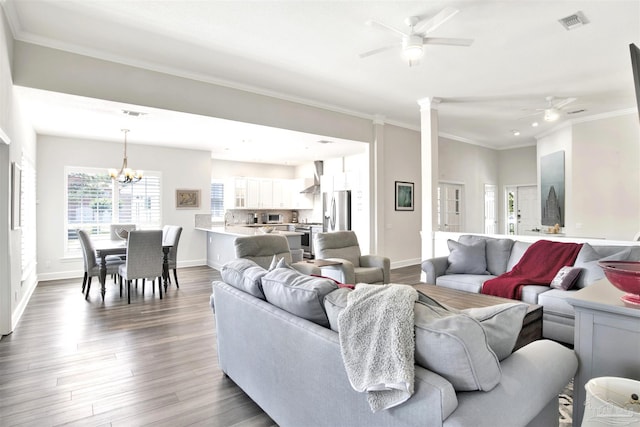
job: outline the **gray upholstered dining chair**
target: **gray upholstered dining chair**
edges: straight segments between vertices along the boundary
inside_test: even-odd
[[[163,228],[163,245],[172,245],[167,256],[168,265],[168,269],[173,271],[176,287],[179,288],[179,285],[177,275],[177,254],[178,246],[180,238],[182,231],[182,227],[173,225],[165,225]],[[170,277],[168,274],[167,279],[170,283]]]
[[[379,283],[388,284],[390,280],[390,259],[379,255],[362,255],[355,232],[351,231],[339,231],[335,232],[329,232],[317,233],[314,238],[315,258],[338,261],[342,264],[322,267],[322,275],[331,277],[342,283],[352,284],[361,283]]]
[[[163,252],[162,247],[162,230],[136,230],[129,233],[127,244],[127,258],[125,263],[119,266],[120,282],[120,286],[122,291],[122,280],[126,280],[128,304],[130,303],[131,285],[131,281],[137,279],[143,279],[143,292],[146,279],[152,279],[152,287],[155,293],[154,285],[157,278],[160,299],[162,299]]]
[[[136,230],[136,224],[110,224],[110,236],[111,240],[123,240],[126,238],[122,236],[123,231],[127,233],[131,231]]]
[[[274,256],[279,260],[283,258],[288,265],[305,274],[312,275],[310,274],[320,275],[321,272],[319,268],[311,264],[303,262],[293,263],[290,249],[287,238],[283,235],[271,234],[262,234],[264,235],[241,236],[236,238],[234,242],[234,246],[236,258],[250,259],[263,268],[269,269]]]
[[[84,266],[84,274],[82,286],[82,291],[84,294],[86,290],[85,298],[88,298],[92,277],[99,276],[100,272],[100,266],[97,259],[95,250],[88,234],[85,230],[77,229],[76,232],[78,236],[83,254]],[[119,266],[124,264],[124,261],[117,258],[115,259],[107,259],[107,274],[118,274]]]

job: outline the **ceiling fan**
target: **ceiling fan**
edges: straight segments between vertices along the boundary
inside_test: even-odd
[[[531,114],[531,116],[542,114],[545,121],[550,122],[556,121],[559,118],[562,111],[566,106],[578,99],[574,97],[564,98],[556,98],[552,96],[548,96],[545,98],[547,102],[547,107],[545,108],[536,109],[536,113]]]
[[[392,32],[397,36],[401,36],[401,43],[396,43],[368,51],[360,54],[360,58],[364,58],[385,51],[395,49],[400,46],[403,57],[407,60],[410,66],[418,64],[423,55],[423,45],[429,44],[459,46],[469,46],[473,43],[473,39],[451,38],[426,37],[427,34],[433,31],[457,14],[459,10],[453,8],[447,7],[431,18],[427,20],[417,16],[411,16],[405,19],[405,23],[409,28],[409,32],[403,32],[393,27],[374,20],[367,21],[367,25],[374,26]]]

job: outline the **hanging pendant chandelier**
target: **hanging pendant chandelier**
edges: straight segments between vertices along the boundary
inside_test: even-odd
[[[122,166],[119,171],[116,169],[109,169],[109,175],[111,179],[117,181],[121,183],[132,183],[137,182],[141,180],[143,176],[143,170],[137,170],[135,171],[128,167],[127,160],[127,135],[130,129],[121,129],[124,133],[124,154]]]

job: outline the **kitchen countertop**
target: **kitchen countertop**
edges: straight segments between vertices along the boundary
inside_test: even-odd
[[[255,235],[263,234],[255,224],[251,224],[251,226],[243,225],[223,226],[201,227],[197,227],[194,229],[198,230],[228,235],[240,236]],[[300,236],[304,233],[292,231],[288,231],[274,230],[271,234],[277,234],[287,236]],[[259,227],[266,226],[263,224],[258,224]],[[284,225],[283,223],[278,225]]]

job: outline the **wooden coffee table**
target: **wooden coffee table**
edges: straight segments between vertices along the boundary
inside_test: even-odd
[[[444,304],[457,309],[464,309],[482,307],[486,307],[505,303],[522,302],[514,300],[482,294],[473,293],[455,290],[438,286],[425,284],[423,285],[413,285],[415,289]],[[536,340],[542,339],[542,318],[543,310],[541,305],[528,304],[528,309],[523,321],[523,325],[515,346],[514,351]]]

